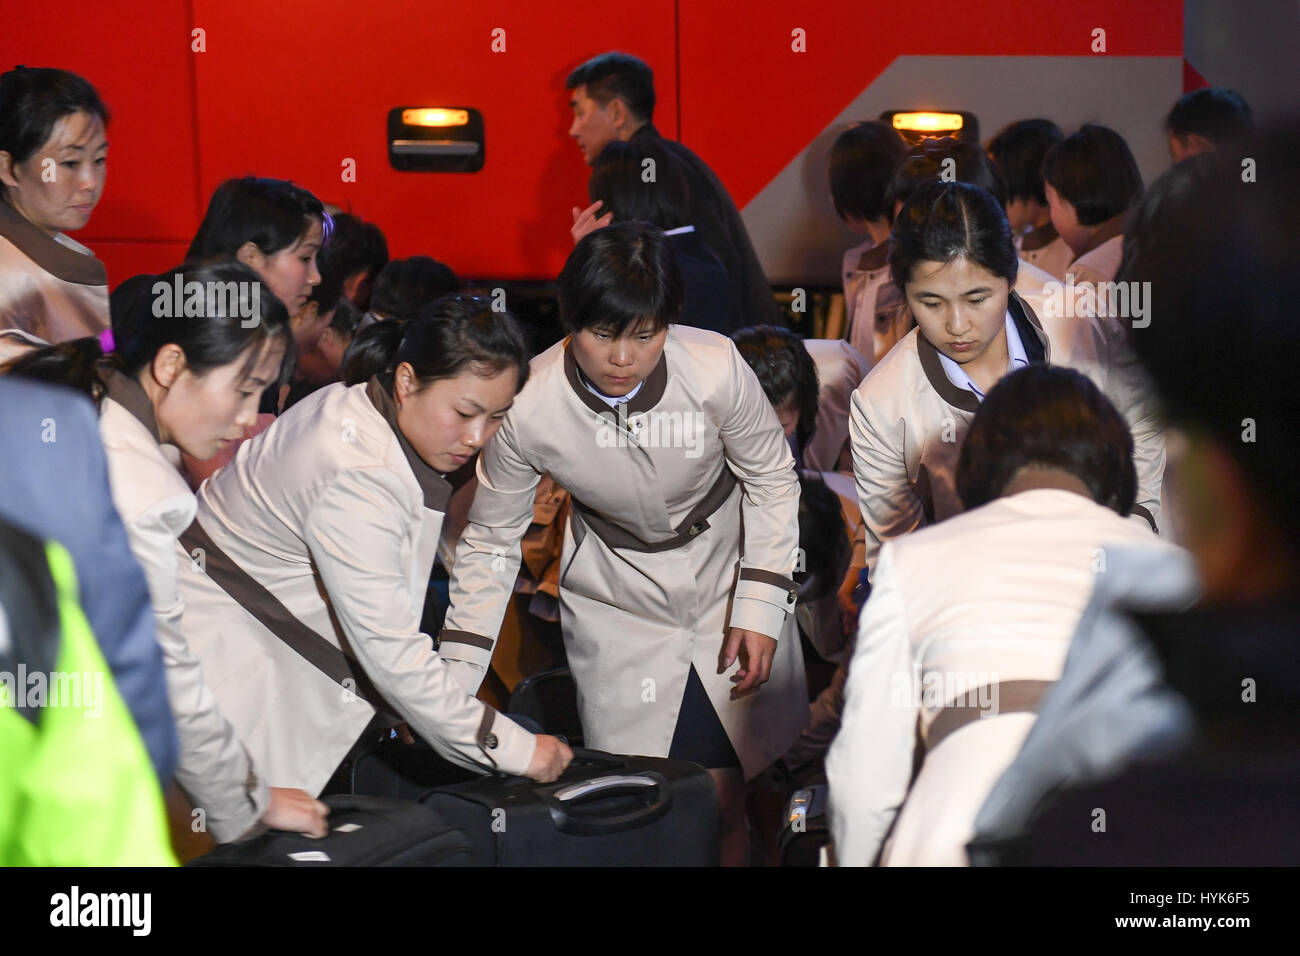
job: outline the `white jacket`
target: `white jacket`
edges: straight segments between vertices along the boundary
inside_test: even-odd
[[[145,573],[154,610],[157,638],[163,651],[169,701],[179,734],[180,752],[176,779],[195,807],[203,812],[205,826],[219,843],[235,839],[259,820],[269,801],[268,784],[254,772],[254,764],[205,681],[202,665],[186,643],[185,635],[198,618],[181,597],[178,585],[182,555],[177,553],[177,539],[195,517],[196,501],[182,477],[163,453],[151,404],[140,385],[119,373],[109,373],[109,395],[102,403],[100,429],[107,456],[112,497],[125,525],[132,551]]]
[[[925,736],[943,707],[982,686],[1017,680],[1057,681],[1070,641],[1097,576],[1106,574],[1106,548],[1114,545],[1173,551],[1149,530],[1074,492],[1039,488],[1003,498],[883,547],[872,592],[863,613],[846,686],[842,726],[827,758],[836,857],[840,865],[870,865],[894,825],[882,863],[889,865],[963,865],[976,813],[1003,770],[1011,763],[1036,717],[1032,711],[978,718],[935,743],[909,793],[917,735]],[[978,702],[997,705],[998,698],[988,693]]]

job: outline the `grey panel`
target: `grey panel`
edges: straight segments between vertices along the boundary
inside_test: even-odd
[[[1211,85],[1234,88],[1246,98],[1258,122],[1265,123],[1283,117],[1295,117],[1300,110],[1300,5],[1294,0],[1252,0],[1248,3],[1228,3],[1223,0],[1184,0],[1184,57]]]
[[[862,239],[855,237],[835,215],[825,179],[826,158],[835,136],[851,122],[876,118],[885,109],[963,109],[977,114],[983,143],[1007,123],[1018,119],[1045,117],[1054,120],[1067,134],[1086,121],[1109,125],[1126,138],[1148,184],[1169,166],[1170,159],[1161,127],[1165,115],[1182,91],[1182,62],[1180,57],[1113,57],[1098,55],[1082,57],[900,56],[854,100],[743,209],[744,220],[771,283],[790,286],[800,282],[838,284],[842,251]]]

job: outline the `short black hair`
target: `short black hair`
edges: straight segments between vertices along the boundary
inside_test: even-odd
[[[226,180],[214,190],[203,219],[186,255],[188,262],[208,262],[233,258],[246,242],[252,241],[264,255],[270,255],[292,246],[306,234],[313,221],[321,223],[324,243],[330,237],[331,221],[319,199],[306,189],[286,180],[250,176]]]
[[[450,267],[428,256],[413,256],[406,259],[391,260],[381,270],[375,280],[371,297],[370,311],[387,319],[412,319],[439,297],[459,291],[459,279]]]
[[[382,231],[375,223],[367,222],[352,214],[341,213],[333,216],[333,231],[329,242],[318,257],[318,267],[324,276],[327,263],[339,270],[343,280],[363,271],[373,276],[378,274],[389,261],[389,253],[386,239]]]
[[[558,296],[561,318],[567,330],[572,333],[589,328],[602,328],[617,336],[638,322],[649,321],[656,332],[679,319],[684,297],[682,274],[668,240],[657,227],[638,221],[615,223],[587,234],[575,246],[558,278]]]
[[[746,327],[730,334],[741,356],[754,372],[767,398],[775,409],[792,401],[800,415],[795,434],[799,449],[805,448],[813,436],[818,413],[820,388],[816,364],[800,337],[789,329],[767,325]]]
[[[350,341],[355,334],[363,314],[345,298],[339,298],[330,312],[330,320],[329,327]]]
[[[585,86],[587,96],[594,100],[603,108],[615,97],[622,99],[634,117],[644,122],[652,121],[656,99],[651,68],[642,60],[629,54],[618,52],[609,52],[594,57],[573,70],[566,79],[566,89],[573,90],[580,86]]]
[[[1080,225],[1088,226],[1099,225],[1131,208],[1142,194],[1143,182],[1136,162],[1125,140],[1113,130],[1096,124],[1087,124],[1051,148],[1045,156],[1042,169],[1044,179],[1064,199],[1074,207]]]
[[[816,601],[835,593],[849,565],[852,550],[843,515],[839,496],[827,486],[819,472],[801,472],[799,478],[800,491],[798,512],[799,546],[805,558],[803,571],[796,570],[792,576],[800,586],[799,600],[804,603]]]
[[[92,85],[79,75],[61,69],[18,66],[0,76],[0,151],[8,152],[15,164],[25,162],[49,139],[56,124],[66,116],[82,111],[98,117],[106,126],[111,115]]]
[[[886,222],[892,222],[894,205],[887,201],[887,194],[896,169],[907,154],[907,144],[893,127],[880,121],[866,121],[854,124],[839,134],[832,145],[828,156],[828,180],[834,207],[841,219],[855,218],[868,221],[884,218]]]
[[[1007,189],[1003,177],[989,156],[977,144],[952,137],[938,137],[929,139],[913,147],[896,169],[891,182],[887,200],[891,208],[897,203],[905,203],[923,184],[944,179],[947,170],[951,170],[952,181],[970,183],[991,193],[1002,207],[1007,205]]]
[[[1008,202],[1020,199],[1035,201],[1041,205],[1047,205],[1042,172],[1043,159],[1050,148],[1063,140],[1063,133],[1055,123],[1046,119],[1029,119],[1014,122],[1003,128],[988,144],[988,152],[1006,183]]]
[[[966,509],[979,507],[1000,497],[1013,477],[1024,467],[1054,467],[1072,474],[1086,485],[1094,501],[1126,517],[1133,511],[1137,490],[1132,438],[1125,420],[1091,380],[1068,367],[1034,363],[1002,378],[981,403],[963,443],[956,474],[956,489]]]
[[[650,223],[662,229],[671,229],[690,224],[689,188],[680,164],[665,151],[650,141],[633,143],[614,140],[605,147],[593,165],[588,184],[589,201],[602,201],[601,216],[612,211],[615,221],[638,220]],[[646,181],[646,171],[653,168],[654,181]],[[653,160],[653,167],[646,167],[645,160]]]
[[[1132,215],[1117,281],[1151,283],[1149,325],[1129,331],[1132,347],[1150,377],[1170,424],[1207,436],[1233,458],[1252,485],[1262,510],[1276,521],[1294,556],[1300,557],[1300,497],[1294,488],[1300,460],[1294,420],[1294,356],[1300,353],[1300,332],[1292,290],[1296,268],[1295,224],[1300,220],[1300,181],[1292,173],[1300,147],[1300,122],[1290,118],[1282,125],[1262,130],[1244,144],[1259,174],[1243,182],[1242,158],[1233,151],[1204,154],[1175,165],[1153,184]]]
[[[916,266],[923,261],[948,262],[964,257],[1014,285],[1019,263],[1018,255],[1003,205],[987,190],[965,181],[947,182],[935,179],[921,184],[898,213],[892,229],[889,258],[893,281],[904,294]]]
[[[1184,94],[1171,109],[1163,124],[1167,132],[1180,138],[1195,134],[1203,136],[1217,147],[1241,144],[1252,132],[1254,124],[1251,108],[1241,94],[1231,89],[1210,87],[1200,89]]]

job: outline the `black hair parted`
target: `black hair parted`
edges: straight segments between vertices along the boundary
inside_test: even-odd
[[[642,60],[632,55],[619,52],[609,52],[594,57],[573,70],[566,79],[566,89],[573,90],[581,86],[586,87],[586,94],[603,108],[615,97],[622,99],[634,117],[644,122],[652,121],[656,99],[651,68]]]
[[[956,474],[956,488],[966,510],[982,506],[1001,496],[1015,475],[1023,468],[1058,468],[1078,478],[1088,489],[1094,501],[1126,517],[1132,512],[1138,490],[1132,439],[1126,421],[1090,379],[1071,368],[1036,363],[1005,376],[987,395],[976,413],[962,448]]]
[[[1087,124],[1050,149],[1044,157],[1042,171],[1044,180],[1064,199],[1074,207],[1080,225],[1089,226],[1099,225],[1129,209],[1142,195],[1143,183],[1137,164],[1125,140],[1114,130],[1095,124]]]
[[[648,331],[657,331],[679,320],[685,292],[681,272],[668,240],[660,229],[643,221],[615,222],[587,234],[575,246],[558,278],[558,299],[562,322],[570,333],[597,327],[619,337],[630,327],[640,324]]]
[[[321,202],[310,192],[289,181],[251,176],[226,180],[213,192],[204,217],[186,255],[187,262],[205,262],[234,258],[244,243],[252,241],[264,255],[270,255],[292,246],[306,234],[313,221],[322,224],[322,243],[328,240],[332,224]]]
[[[1063,133],[1055,123],[1046,119],[1028,119],[1014,122],[1003,128],[988,144],[988,151],[1006,184],[1008,202],[1019,199],[1032,200],[1042,205],[1047,205],[1042,172],[1043,159],[1050,148],[1063,140]]]
[[[330,241],[322,252],[322,256],[327,252],[346,279],[364,270],[376,276],[389,260],[389,252],[385,236],[379,226],[348,213],[340,213],[332,217],[334,226]]]
[[[814,435],[819,405],[819,381],[816,364],[801,338],[791,330],[775,326],[752,326],[734,331],[731,336],[741,356],[754,372],[769,401],[776,409],[792,403],[800,415],[795,434],[799,449],[805,448]]]
[[[933,180],[920,185],[896,216],[892,229],[889,258],[893,281],[904,294],[916,268],[922,261],[947,263],[963,257],[1014,285],[1020,263],[1013,236],[1002,204],[989,191],[970,183]]]
[[[0,151],[8,152],[15,164],[26,162],[51,138],[55,125],[63,118],[81,111],[96,116],[106,125],[111,115],[93,86],[81,76],[61,69],[18,66],[0,76]]]
[[[414,319],[403,322],[383,321],[369,326],[355,338],[346,355],[364,352],[376,360],[384,359],[376,372],[385,388],[392,390],[395,370],[403,363],[409,364],[422,387],[440,379],[453,378],[465,372],[487,377],[509,369],[517,371],[516,393],[522,389],[528,378],[530,355],[522,330],[513,315],[507,311],[496,311],[489,300],[473,295],[456,294],[444,296],[429,305]],[[358,367],[345,373],[345,380],[355,384],[362,369]],[[345,355],[345,370],[350,363]]]
[[[375,280],[371,294],[370,311],[386,319],[413,319],[424,309],[440,297],[458,292],[460,285],[459,279],[450,267],[428,256],[413,256],[408,258],[391,260],[381,270]]]
[[[615,221],[642,220],[665,230],[691,224],[689,190],[685,176],[679,163],[665,151],[650,141],[634,143],[614,140],[605,147],[593,165],[588,184],[589,201],[602,201],[601,215],[612,212]],[[647,173],[653,169],[653,178],[647,182]]]
[[[202,265],[187,265],[154,276],[151,286],[112,304],[113,351],[107,356],[112,367],[136,379],[166,345],[176,344],[184,354],[186,369],[198,377],[244,358],[243,376],[250,374],[268,341],[282,341],[285,346],[278,381],[283,385],[294,365],[294,351],[287,310],[247,265],[232,260]],[[7,367],[10,373],[70,385],[99,402],[105,390],[97,365],[103,354],[97,339],[82,339],[26,354]]]
[[[923,185],[932,181],[946,179],[977,185],[992,194],[1002,207],[1007,205],[1007,191],[1005,181],[990,157],[977,144],[951,137],[939,137],[924,141],[913,148],[896,168],[886,200],[892,209],[898,202],[905,203]]]
[[[853,218],[870,221],[882,218],[889,223],[893,217],[893,204],[887,198],[895,171],[908,153],[907,144],[893,127],[875,120],[856,123],[838,135],[831,147],[828,159],[828,182],[836,213],[843,219]]]
[[[1239,145],[1250,136],[1254,125],[1252,109],[1242,95],[1235,90],[1211,87],[1194,90],[1183,95],[1171,109],[1165,120],[1164,126],[1167,132],[1180,138],[1195,134],[1204,137],[1217,147]]]

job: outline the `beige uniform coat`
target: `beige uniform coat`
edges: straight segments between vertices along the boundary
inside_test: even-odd
[[[293,407],[267,430],[241,446],[234,460],[199,488],[197,523],[210,539],[202,571],[189,563],[180,583],[193,623],[185,632],[223,709],[251,750],[263,775],[274,784],[318,793],[376,712],[371,686],[411,728],[448,759],[474,769],[523,773],[532,759],[536,738],[471,696],[478,675],[457,674],[433,649],[431,638],[418,628],[450,487],[418,457],[397,429],[392,401],[373,379],[369,385],[328,385]],[[331,679],[268,628],[268,619],[283,632],[305,631],[352,655],[351,676]],[[212,572],[232,565],[252,579],[234,596],[220,585]]]
[[[664,757],[669,751],[690,667],[694,665],[747,775],[752,778],[780,755],[807,721],[807,693],[794,618],[798,485],[788,444],[760,385],[729,339],[707,331],[672,325],[659,363],[618,414],[585,387],[565,340],[533,360],[530,380],[478,462],[479,487],[454,563],[442,651],[485,669],[519,568],[521,539],[533,517],[533,495],[543,473],[571,493],[572,508],[559,579],[561,622],[588,746],[616,752]],[[728,699],[737,663],[719,676],[717,666],[730,624],[778,639],[770,682],[739,702]]]
[[[851,284],[856,290],[854,304],[850,307],[846,304],[848,327],[847,340],[867,361],[866,373],[906,334],[912,323],[909,309],[903,296],[892,280],[888,258],[890,246],[887,241],[867,248],[859,256],[851,282],[846,271],[846,298]]]
[[[851,458],[848,447],[848,411],[850,397],[871,367],[871,363],[847,342],[836,339],[807,339],[804,344],[816,366],[819,382],[818,411],[814,435],[803,451],[803,468],[819,471],[851,470]]]
[[[204,668],[186,643],[185,634],[196,621],[195,610],[187,608],[178,586],[185,573],[176,549],[178,536],[192,523],[196,508],[195,498],[175,467],[162,453],[151,403],[137,382],[113,372],[109,378],[109,396],[102,403],[100,429],[107,456],[112,497],[127,529],[132,552],[144,570],[154,611],[157,638],[163,650],[168,697],[178,732],[180,748],[176,779],[196,809],[202,810],[207,831],[220,842],[233,840],[258,822],[269,801],[268,781],[254,772],[255,766],[234,727],[223,714],[205,679]]]
[[[1106,574],[1105,547],[1116,546],[1173,550],[1147,529],[1071,491],[1038,488],[1002,498],[943,523],[889,543],[882,550],[873,590],[865,606],[847,681],[842,725],[827,757],[836,856],[840,865],[870,865],[894,825],[882,861],[886,865],[964,865],[976,815],[1000,774],[1011,763],[1036,717],[1032,711],[1014,712],[1012,691],[976,693],[979,688],[1019,681],[1053,682],[1060,678],[1068,648],[1097,576]],[[964,699],[975,719],[941,739],[931,735],[937,717],[947,704]],[[918,734],[933,745],[909,791]]]
[[[1065,268],[1077,285],[1086,282],[1094,284],[1114,281],[1120,265],[1123,249],[1122,229],[1124,214],[1120,214],[1102,224],[1093,235],[1087,247]]]
[[[97,334],[109,327],[109,295],[105,267],[87,247],[62,234],[52,238],[26,219],[0,198],[0,328],[17,328],[54,344],[68,340]]]
[[[962,443],[980,402],[975,393],[952,384],[943,370],[938,353],[914,328],[864,380],[851,401],[850,430],[858,494],[863,513],[864,565],[872,570],[882,542],[963,511],[955,486],[955,473]],[[1040,349],[1046,362],[1071,367],[1089,376],[1125,418],[1133,434],[1138,487],[1136,512],[1152,526],[1157,526],[1165,454],[1164,441],[1149,390],[1124,342],[1124,331],[1115,321],[1082,315],[1055,317],[1044,308],[1043,294],[1021,293],[1019,283],[1007,302],[1031,357]]]
[[[1050,222],[1025,234],[1019,242],[1019,254],[1021,259],[1046,272],[1058,280],[1064,280],[1069,265],[1074,258],[1073,252]]]

